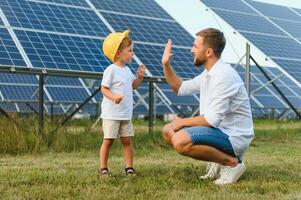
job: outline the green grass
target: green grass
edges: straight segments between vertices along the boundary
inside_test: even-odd
[[[159,131],[164,123],[158,121],[155,128],[155,139],[159,143],[154,145],[151,138],[147,133],[147,122],[135,121],[136,136],[134,137],[135,155],[135,166],[138,172],[137,177],[125,177],[120,141],[116,141],[112,148],[109,163],[113,176],[108,178],[104,178],[97,175],[98,163],[98,150],[102,140],[100,126],[93,130],[89,129],[95,120],[80,120],[72,121],[68,127],[61,130],[52,139],[52,143],[49,148],[42,139],[34,132],[35,128],[29,125],[27,126],[20,122],[25,130],[18,130],[12,126],[4,126],[7,122],[0,120],[1,145],[5,144],[5,147],[1,146],[0,163],[0,199],[145,199],[288,199],[301,199],[301,122],[283,122],[267,120],[255,120],[256,137],[245,157],[247,170],[237,184],[220,187],[216,186],[210,181],[199,181],[198,176],[205,172],[206,163],[179,155],[170,148],[164,148],[159,144],[163,144]],[[4,132],[8,130],[13,131],[4,136]],[[25,124],[34,119],[25,119]]]

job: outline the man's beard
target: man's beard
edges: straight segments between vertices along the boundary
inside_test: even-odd
[[[194,57],[194,61],[193,62],[194,66],[200,66],[205,65],[203,64],[207,61],[204,59],[200,60],[202,59],[196,59],[198,58]]]

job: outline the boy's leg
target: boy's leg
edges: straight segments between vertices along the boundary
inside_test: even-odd
[[[131,138],[134,134],[133,126],[131,120],[123,120],[121,123],[119,132],[120,134],[120,139],[123,146],[123,150],[125,158],[125,163],[126,167],[133,167],[133,150]]]
[[[100,161],[99,166],[100,164],[100,169],[105,168],[107,168],[107,163],[109,155],[109,152],[110,148],[114,141],[114,139],[105,139],[104,137],[103,141],[100,151],[99,157]]]
[[[123,150],[125,158],[125,162],[126,168],[131,167],[133,167],[133,150],[132,146],[131,137],[121,137],[120,139],[123,146]]]
[[[103,119],[103,121],[102,125],[104,137],[102,145],[100,151],[100,168],[107,168],[107,164],[109,153],[110,148],[114,141],[114,139],[116,139],[118,135],[120,125],[120,121],[116,120],[111,120]]]

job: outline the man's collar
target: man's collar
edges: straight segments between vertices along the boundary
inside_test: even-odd
[[[207,68],[205,71],[206,71],[206,75],[212,76],[219,67],[220,65],[223,61],[221,59],[220,57],[220,59],[216,61],[216,62],[211,68],[208,72]]]

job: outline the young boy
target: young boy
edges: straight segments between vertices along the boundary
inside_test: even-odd
[[[107,164],[110,148],[116,138],[120,137],[121,142],[123,146],[123,150],[125,158],[125,164],[126,166],[125,171],[126,175],[135,175],[136,173],[133,167],[133,151],[131,137],[134,136],[133,128],[131,120],[133,109],[133,89],[138,88],[142,81],[145,73],[145,66],[143,65],[139,66],[137,73],[137,77],[134,76],[131,71],[126,65],[131,63],[134,54],[133,51],[133,42],[129,36],[129,29],[128,31],[112,33],[105,38],[103,45],[103,51],[105,56],[113,62],[104,72],[101,84],[101,90],[103,97],[101,108],[102,108],[103,129],[104,137],[100,152],[100,167],[99,171],[100,175],[105,176],[110,175]]]

